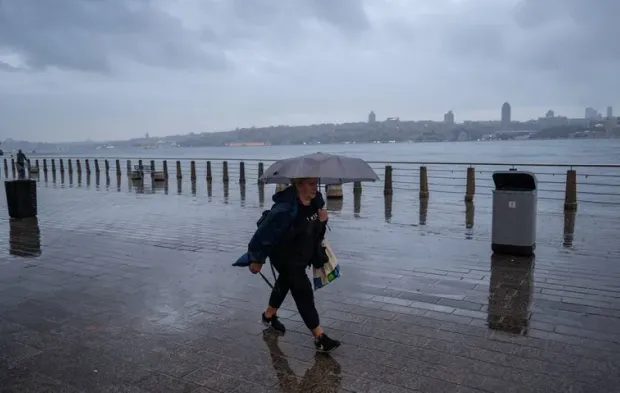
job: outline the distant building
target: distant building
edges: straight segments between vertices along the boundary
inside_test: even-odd
[[[444,114],[444,123],[450,125],[454,125],[455,123],[455,118],[454,114],[452,110],[451,110]]]
[[[551,118],[555,117],[555,114],[553,110],[548,110],[545,117],[547,118]]]
[[[586,119],[595,120],[600,120],[602,117],[600,113],[595,109],[591,107],[587,107],[585,110],[585,117]]]
[[[606,111],[606,117],[609,119],[613,117],[613,110],[612,106],[607,106]]]
[[[511,121],[511,108],[510,103],[506,102],[502,105],[501,112],[501,122],[503,126],[507,126],[510,125]]]
[[[368,123],[371,124],[375,123],[376,121],[376,115],[374,111],[371,111],[368,116]]]

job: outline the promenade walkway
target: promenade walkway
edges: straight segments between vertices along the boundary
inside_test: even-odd
[[[0,197],[0,393],[9,392],[255,393],[266,392],[450,392],[467,393],[484,392],[597,393],[620,392],[620,246],[617,242],[618,211],[582,205],[575,220],[575,234],[567,237],[561,210],[543,206],[539,220],[540,236],[536,259],[491,257],[489,200],[476,200],[475,221],[459,196],[452,202],[433,196],[426,211],[420,211],[419,201],[396,193],[387,203],[381,193],[366,187],[358,202],[347,188],[343,204],[330,202],[332,231],[328,234],[342,265],[343,278],[316,292],[324,328],[344,345],[331,356],[318,356],[290,298],[280,314],[289,331],[279,339],[264,333],[259,319],[270,289],[259,277],[229,265],[244,249],[262,209],[269,206],[273,187],[265,187],[263,204],[255,183],[241,189],[233,183],[226,193],[215,183],[208,198],[205,184],[199,184],[194,197],[190,184],[170,185],[167,190],[137,190],[124,183],[117,190],[114,177],[111,182],[65,185],[39,183],[39,219],[8,223],[4,193]]]

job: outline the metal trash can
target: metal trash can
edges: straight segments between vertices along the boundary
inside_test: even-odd
[[[5,181],[5,188],[8,207],[8,211],[10,218],[19,219],[34,217],[37,215],[37,198],[36,181],[29,179],[24,180],[15,180]]]
[[[492,251],[500,254],[506,254],[520,256],[533,256],[536,246],[537,196],[537,181],[534,173],[512,170],[493,172],[493,180],[495,184],[495,190],[493,190],[492,231]]]

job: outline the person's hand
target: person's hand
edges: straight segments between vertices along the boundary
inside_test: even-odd
[[[262,264],[261,264],[257,262],[254,262],[249,265],[249,270],[250,270],[252,274],[256,274],[260,272],[262,268]]]
[[[322,222],[326,222],[328,219],[328,214],[326,210],[324,209],[320,209],[318,212],[319,220]]]

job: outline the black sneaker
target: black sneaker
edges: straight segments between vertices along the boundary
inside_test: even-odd
[[[262,316],[262,322],[264,325],[269,327],[279,333],[284,334],[286,330],[285,326],[281,323],[276,315],[272,316],[270,319],[266,318],[265,313],[263,313]]]
[[[324,332],[321,336],[317,337],[314,341],[317,351],[322,352],[330,352],[337,348],[341,345],[340,341],[329,338]]]

